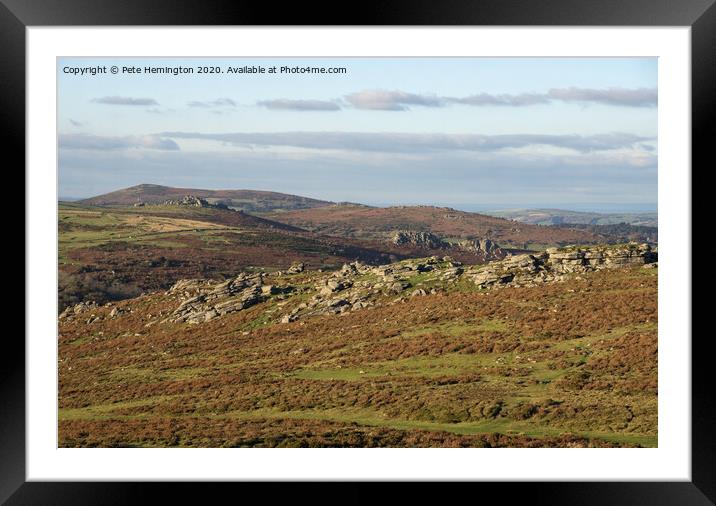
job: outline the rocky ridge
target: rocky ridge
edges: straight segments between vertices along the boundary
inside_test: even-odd
[[[398,231],[393,236],[391,241],[394,245],[399,246],[409,245],[429,248],[434,249],[445,248],[449,246],[440,237],[430,232],[416,231]]]
[[[499,262],[490,263],[467,274],[475,284],[482,288],[498,285],[532,286],[539,283],[563,280],[566,274],[575,273],[582,273],[604,269],[624,267],[631,265],[657,266],[657,250],[646,244],[635,244],[631,243],[626,245],[586,247],[550,248],[539,254],[527,254],[510,256]]]
[[[180,301],[178,306],[168,315],[149,323],[182,323],[199,324],[273,299],[276,303],[270,318],[277,323],[290,323],[300,319],[320,315],[345,313],[376,305],[400,303],[408,298],[447,291],[452,286],[464,282],[478,289],[496,289],[504,287],[534,286],[542,283],[559,282],[574,274],[639,265],[652,268],[657,266],[658,254],[656,249],[646,244],[631,243],[622,245],[552,248],[539,253],[515,255],[483,265],[465,266],[447,256],[407,260],[386,265],[372,266],[357,262],[346,264],[339,270],[329,273],[304,270],[304,265],[296,264],[286,272],[266,273],[241,273],[237,277],[220,282],[200,279],[182,280],[174,284],[165,294]],[[92,313],[86,324],[102,318],[94,303],[84,303],[68,308],[60,315],[60,319],[85,319],[88,312]],[[121,310],[115,307],[107,317],[113,318],[121,316]]]
[[[182,280],[173,285],[167,293],[169,295],[179,294],[184,300],[165,321],[196,323],[206,322],[220,316],[248,308],[264,300],[264,296],[272,293],[272,286],[263,284],[264,273],[260,273],[253,275],[243,273],[236,277],[217,284],[200,280]]]
[[[96,302],[92,301],[85,301],[77,304],[73,306],[69,306],[62,311],[59,316],[59,319],[73,319],[76,317],[80,317],[85,316],[92,311],[100,307]],[[87,323],[91,323],[91,320],[97,315],[93,314],[90,314]]]
[[[494,242],[489,239],[480,239],[476,240],[462,240],[457,243],[458,248],[468,251],[482,253],[488,256],[498,257],[503,255],[502,249]]]
[[[188,207],[211,208],[227,208],[227,206],[220,204],[213,204],[209,203],[206,199],[193,195],[186,195],[180,199],[169,199],[164,201],[161,205],[168,206],[181,206]]]
[[[412,246],[431,249],[457,249],[474,253],[482,254],[486,259],[497,259],[505,256],[505,252],[500,248],[498,244],[489,239],[464,239],[460,240],[455,243],[450,243],[439,236],[430,232],[418,231],[397,231],[392,237],[391,241],[393,245],[400,246]]]

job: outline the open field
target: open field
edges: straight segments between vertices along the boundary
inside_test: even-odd
[[[278,320],[288,306],[306,299],[322,273],[308,272],[276,278],[271,283],[296,287],[290,297],[280,290],[252,307],[198,324],[166,321],[181,301],[175,293],[158,292],[91,310],[90,324],[83,317],[59,323],[59,446],[657,446],[657,270],[636,266],[568,276],[562,282],[485,290],[465,281],[429,285],[422,273],[408,278],[413,290],[425,286],[435,291],[419,297],[379,295],[374,305],[350,312],[312,316],[285,324]]]

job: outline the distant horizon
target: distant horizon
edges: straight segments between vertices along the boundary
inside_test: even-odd
[[[331,198],[314,194],[310,195],[262,188],[213,188],[201,186],[176,186],[144,182],[124,187],[111,189],[103,192],[79,196],[59,195],[58,201],[72,202],[86,199],[142,185],[151,185],[172,188],[217,191],[258,191],[273,192],[336,203],[350,203],[382,208],[400,206],[422,206],[449,207],[460,211],[484,213],[520,210],[553,210],[607,214],[621,214],[658,213],[658,203],[637,203],[633,202],[619,203],[555,203],[503,203],[499,205],[456,202],[405,201],[401,202],[371,201],[357,201]]]

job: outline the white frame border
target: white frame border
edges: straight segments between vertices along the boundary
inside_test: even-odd
[[[28,263],[26,300],[26,424],[27,480],[265,480],[269,479],[324,480],[617,480],[691,481],[691,133],[690,28],[572,27],[340,28],[294,27],[290,28],[226,27],[63,28],[27,27],[27,126],[26,213]],[[56,58],[67,56],[230,56],[234,57],[305,56],[500,56],[650,56],[659,57],[659,208],[660,212],[659,337],[659,447],[654,449],[169,449],[57,449],[56,303],[57,236],[56,133]]]

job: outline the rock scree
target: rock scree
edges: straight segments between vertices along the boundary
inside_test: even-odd
[[[199,324],[246,309],[271,299],[276,301],[267,321],[290,324],[300,319],[323,315],[337,315],[373,306],[401,303],[413,297],[422,297],[446,291],[450,286],[463,281],[474,284],[479,289],[494,289],[529,286],[566,280],[569,275],[640,265],[652,268],[658,266],[658,251],[647,244],[630,243],[621,245],[551,248],[539,253],[514,255],[482,265],[465,266],[448,256],[406,260],[379,266],[366,265],[359,261],[343,265],[342,269],[331,272],[307,271],[304,265],[296,264],[285,273],[243,273],[224,281],[189,279],[177,281],[165,294],[180,301],[171,313],[153,323],[176,323]],[[88,318],[86,323],[92,322],[99,307],[94,303],[82,303],[68,308],[60,315],[60,319]],[[112,318],[121,318],[126,311],[117,308],[108,315]]]
[[[193,195],[186,195],[180,199],[170,199],[163,202],[162,205],[167,206],[199,207],[200,208],[218,208],[225,209],[228,207],[223,204],[213,204],[209,203],[206,199]]]

